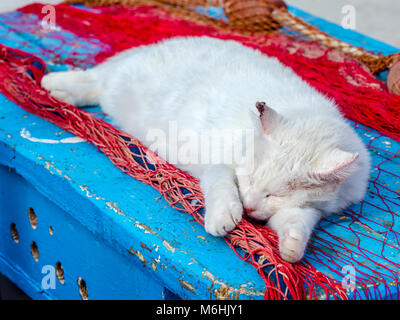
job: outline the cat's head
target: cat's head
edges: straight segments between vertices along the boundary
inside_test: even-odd
[[[248,214],[255,219],[266,220],[277,212],[289,208],[324,208],[328,202],[335,199],[339,185],[351,175],[357,167],[358,154],[340,150],[337,131],[341,127],[334,124],[317,120],[313,117],[294,120],[288,120],[264,103],[257,103],[257,108],[259,112],[258,123],[259,131],[256,135],[254,168],[248,175],[238,175],[240,193],[243,204]]]

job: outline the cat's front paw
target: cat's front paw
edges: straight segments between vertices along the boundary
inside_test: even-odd
[[[70,104],[74,104],[75,100],[73,94],[68,88],[68,79],[67,72],[53,72],[48,74],[43,77],[41,83],[42,87],[49,91],[52,96],[62,101],[66,102]]]
[[[224,236],[235,228],[237,224],[241,221],[243,212],[243,207],[241,202],[238,198],[236,199],[231,199],[222,198],[216,199],[210,203],[207,204],[205,216],[205,231],[215,236]]]
[[[279,246],[281,258],[291,263],[294,263],[299,261],[303,258],[305,249],[308,241],[308,237],[306,232],[301,228],[293,226],[284,231],[281,237],[279,242]]]

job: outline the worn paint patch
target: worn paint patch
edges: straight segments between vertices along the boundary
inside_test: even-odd
[[[79,187],[81,190],[86,192],[86,196],[90,198],[95,198],[97,200],[102,199],[100,200],[105,200],[105,198],[99,196],[89,190],[88,186],[84,185],[86,186],[79,186]],[[67,176],[66,177],[67,179]]]
[[[52,161],[45,161],[45,163],[44,168],[49,171],[50,174],[54,175],[54,171],[55,172],[64,179],[64,178],[69,180],[72,181],[72,180],[69,176],[65,175],[63,175],[63,171],[59,169],[54,166]],[[40,161],[41,160],[44,158],[39,156],[37,157]]]
[[[381,239],[382,239],[386,238],[381,234],[372,229],[368,226],[361,223],[357,221],[356,224],[359,226],[366,232],[373,235],[374,236]]]
[[[148,263],[148,262],[140,251],[138,250],[136,250],[138,251],[134,250],[131,246],[128,251],[131,255],[134,255],[138,257],[140,261],[141,261],[146,264]]]
[[[161,256],[159,255],[157,259],[153,258],[152,261],[152,267],[155,272],[158,268],[157,266],[161,266],[159,267],[166,269],[167,267],[162,263],[161,262]]]
[[[4,133],[7,137],[8,138],[10,138],[11,140],[12,136],[12,135],[7,133],[7,132],[2,129],[0,129],[0,132]]]
[[[139,223],[140,222],[135,222],[135,226],[140,229],[143,230],[144,230],[145,233],[150,234],[157,235],[155,231],[154,231],[149,227],[145,224]]]
[[[125,213],[121,210],[119,208],[115,202],[107,201],[106,200],[106,204],[108,208],[121,215],[125,216]]]
[[[202,273],[202,278],[206,278],[212,282],[210,287],[207,286],[207,291],[210,295],[211,299],[213,295],[217,300],[237,300],[241,294],[248,296],[249,298],[259,296],[264,296],[264,291],[258,290],[254,290],[251,286],[250,288],[251,283],[246,284],[242,284],[239,289],[231,287],[222,281],[216,279],[216,278],[212,273],[205,269]]]
[[[115,202],[110,201],[106,201],[106,204],[108,208],[119,214],[132,220],[134,220],[133,218],[126,215],[118,206]],[[136,227],[140,229],[145,231],[145,233],[150,234],[156,235],[156,232],[146,225],[136,221],[135,224]]]
[[[142,242],[140,242],[141,247],[151,252],[152,252],[152,249],[147,246],[147,245]]]
[[[166,248],[168,250],[172,252],[175,252],[176,249],[173,247],[172,247],[170,243],[165,240],[163,240],[163,244]]]
[[[145,257],[139,250],[135,250],[131,247],[127,250],[130,255],[134,255],[135,256],[146,265],[149,265],[153,271],[157,271],[159,267],[165,269],[166,269],[166,266],[160,261],[161,259],[160,254],[156,260],[156,258],[152,258],[150,264],[149,262]],[[146,246],[145,244],[146,248],[149,248]]]
[[[181,286],[187,290],[191,291],[192,293],[196,294],[196,290],[195,292],[193,285],[188,282],[183,280],[179,278],[179,282]]]

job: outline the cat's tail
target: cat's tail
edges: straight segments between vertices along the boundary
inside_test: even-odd
[[[41,82],[42,87],[48,90],[52,95],[60,100],[79,107],[83,106],[99,104],[100,96],[103,89],[102,83],[94,70],[88,70],[86,71],[77,71],[55,72],[50,73],[44,76]]]

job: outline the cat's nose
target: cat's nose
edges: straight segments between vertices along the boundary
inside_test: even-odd
[[[266,222],[270,216],[269,214],[264,211],[256,210],[247,210],[245,209],[244,211],[246,215],[252,219],[256,220],[259,222]]]
[[[244,207],[243,210],[244,208],[244,213],[247,214],[249,214],[253,211],[255,210],[250,208]]]

